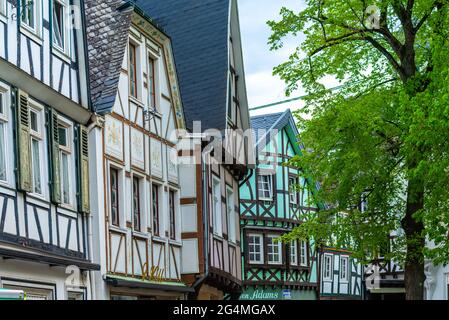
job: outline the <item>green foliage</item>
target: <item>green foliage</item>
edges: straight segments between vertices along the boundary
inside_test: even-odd
[[[317,201],[329,205],[292,232],[285,239],[314,237],[320,243],[349,248],[362,260],[368,261],[377,255],[392,232],[401,229],[406,213],[407,202],[419,202],[418,193],[406,189],[412,182],[424,186],[424,206],[413,213],[413,219],[426,225],[422,235],[435,246],[425,249],[426,255],[437,263],[449,263],[449,65],[449,17],[447,0],[377,0],[368,2],[357,0],[308,0],[306,9],[298,14],[284,7],[281,11],[281,21],[268,21],[273,33],[268,42],[273,50],[282,48],[284,37],[304,35],[304,39],[287,61],[275,68],[274,74],[279,75],[287,84],[287,95],[301,84],[309,93],[305,107],[297,113],[301,141],[307,148],[303,155],[293,158],[290,164],[302,169],[322,185],[315,195]],[[420,241],[412,237],[405,239],[404,233],[399,233],[385,255],[403,262],[407,248],[407,241]],[[337,92],[328,90],[319,82],[329,75],[343,82],[342,88]],[[374,28],[369,19],[368,5],[376,5],[380,24]],[[368,203],[368,210],[361,213],[360,204],[365,199]],[[305,119],[304,114],[313,115]]]

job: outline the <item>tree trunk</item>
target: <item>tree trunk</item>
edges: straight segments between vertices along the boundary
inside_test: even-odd
[[[424,267],[424,255],[423,251],[425,246],[425,240],[423,236],[424,225],[421,218],[418,218],[414,215],[424,207],[424,185],[422,181],[413,178],[409,180],[407,191],[407,200],[406,215],[402,221],[402,226],[406,234],[407,250],[405,265],[405,280],[406,300],[423,300],[424,296],[424,289],[423,285],[425,280]]]

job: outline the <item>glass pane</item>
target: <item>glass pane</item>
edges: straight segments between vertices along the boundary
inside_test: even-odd
[[[5,131],[4,133],[5,128],[5,124],[2,122],[0,122],[0,180],[5,181],[7,180],[6,169],[6,152],[5,135]]]
[[[30,111],[30,126],[31,130],[36,131],[34,132],[39,132],[38,121],[38,116],[36,112],[32,111]]]
[[[53,1],[53,37],[55,44],[62,48],[64,47],[64,31],[63,33],[64,27],[64,21],[63,6],[57,1]]]
[[[0,114],[4,115],[2,114],[4,114],[4,109],[3,102],[4,104],[3,99],[3,93],[0,93]]]
[[[60,126],[58,130],[59,132],[59,143],[62,147],[63,146],[67,147],[68,145],[67,132],[67,128],[61,127]]]
[[[33,192],[38,194],[42,194],[41,181],[40,160],[39,142],[38,141],[33,139],[32,142],[32,147],[33,177]]]
[[[68,204],[70,204],[70,194],[69,173],[69,162],[68,155],[64,153],[61,153],[61,157],[62,175],[62,195],[63,203]]]

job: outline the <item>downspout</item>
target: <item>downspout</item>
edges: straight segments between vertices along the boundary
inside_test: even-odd
[[[88,215],[88,242],[90,257],[89,257],[92,262],[94,262],[93,238],[93,215],[92,213]],[[95,300],[97,299],[96,294],[96,288],[95,284],[96,280],[94,273],[95,271],[90,270],[89,273],[91,293],[91,297],[94,301]],[[96,124],[95,122],[94,122],[89,125],[88,130],[89,133],[95,128]]]
[[[205,271],[202,277],[197,280],[192,286],[195,290],[206,280],[209,275],[209,224],[207,214],[207,193],[208,195],[207,189],[207,185],[208,179],[207,174],[206,159],[205,161],[206,154],[201,151],[202,167],[202,186],[203,192],[202,196],[203,200],[202,207],[203,227],[204,233],[203,242],[204,240],[203,247],[204,249]]]

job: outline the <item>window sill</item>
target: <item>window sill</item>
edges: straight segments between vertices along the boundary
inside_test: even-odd
[[[260,202],[261,201],[272,202],[275,201],[271,198],[263,198],[259,197]]]
[[[119,233],[124,234],[126,235],[127,233],[127,229],[123,229],[119,226],[117,226],[110,224],[109,226],[109,230],[112,231]]]
[[[65,62],[69,64],[71,63],[71,59],[68,53],[64,51],[57,47],[53,44],[52,47],[52,53],[59,58]]]
[[[273,266],[281,266],[284,264],[281,262],[268,262],[268,265]]]
[[[42,46],[43,44],[43,40],[39,34],[35,31],[27,27],[22,24],[20,27],[20,33],[21,33],[35,42],[39,45]]]
[[[2,22],[6,24],[8,23],[8,17],[2,12],[0,12],[0,22]]]
[[[134,103],[143,108],[145,107],[144,103],[138,98],[134,97],[130,95],[129,96],[129,101]]]

